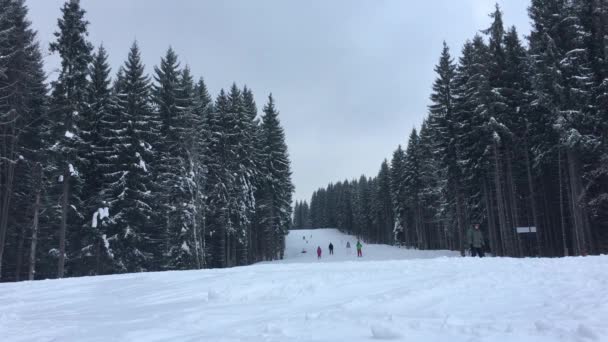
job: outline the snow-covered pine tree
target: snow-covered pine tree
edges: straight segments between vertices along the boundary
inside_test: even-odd
[[[181,84],[178,57],[170,47],[161,61],[160,65],[155,68],[153,99],[161,119],[161,139],[154,144],[159,153],[156,177],[162,190],[162,204],[161,215],[164,219],[166,239],[165,251],[166,255],[165,268],[170,269],[187,269],[196,267],[200,261],[196,257],[198,251],[194,234],[194,219],[193,194],[191,184],[191,166],[187,148],[190,143],[188,135],[188,117],[193,105],[193,90],[190,79]],[[189,92],[181,86],[192,88]]]
[[[307,201],[303,201],[302,208],[302,228],[306,229],[310,229],[311,228],[310,215],[310,209]]]
[[[82,135],[84,143],[90,146],[85,155],[85,162],[83,166],[84,181],[83,194],[85,220],[81,228],[80,247],[73,257],[74,267],[74,273],[81,275],[90,275],[103,273],[102,263],[108,256],[104,246],[103,237],[108,232],[104,231],[107,224],[109,217],[105,215],[108,204],[104,195],[109,186],[107,175],[112,172],[117,156],[116,144],[118,143],[116,137],[120,132],[114,132],[115,122],[113,111],[116,111],[116,102],[111,90],[110,68],[107,60],[108,56],[104,47],[100,46],[93,56],[93,61],[89,71],[90,81],[88,91],[88,100],[89,106],[83,115],[86,119]]]
[[[291,179],[290,161],[285,140],[285,134],[278,118],[279,113],[276,109],[272,95],[268,96],[268,102],[264,107],[262,121],[262,140],[264,147],[263,158],[266,174],[262,177],[266,180],[262,184],[264,191],[260,199],[265,206],[262,213],[261,224],[264,228],[265,240],[266,258],[270,260],[282,258],[285,246],[284,240],[290,225],[292,196],[294,189]]]
[[[415,128],[410,134],[406,151],[406,156],[404,162],[404,171],[403,178],[406,191],[406,201],[408,221],[408,227],[411,227],[412,234],[414,237],[414,246],[419,249],[427,249],[427,241],[424,232],[421,197],[422,186],[421,181],[421,159],[419,147],[419,137]]]
[[[247,264],[249,253],[249,240],[253,215],[255,208],[255,179],[256,175],[255,140],[255,122],[251,108],[246,109],[243,94],[234,82],[228,95],[229,109],[229,116],[234,118],[235,126],[229,127],[230,140],[236,159],[232,160],[229,166],[235,178],[235,182],[231,196],[231,215],[235,230],[229,241],[229,262],[230,266]]]
[[[89,152],[89,148],[83,139],[83,130],[86,118],[84,114],[88,109],[88,68],[92,58],[91,54],[92,46],[87,40],[88,33],[87,29],[88,23],[84,18],[85,11],[80,7],[80,0],[71,0],[66,2],[61,10],[63,15],[58,21],[58,30],[55,34],[56,40],[50,44],[50,52],[57,52],[61,59],[61,68],[57,80],[52,83],[53,89],[52,93],[51,112],[53,137],[55,141],[51,150],[55,154],[56,184],[58,209],[59,229],[58,248],[52,251],[58,260],[58,270],[57,275],[60,279],[65,273],[65,266],[67,254],[80,250],[79,231],[83,224],[85,219],[82,188],[84,179],[84,160]],[[69,240],[71,246],[66,246]]]
[[[458,132],[455,108],[455,72],[456,68],[451,57],[447,44],[444,42],[439,62],[435,69],[437,77],[433,85],[433,91],[430,96],[431,102],[429,109],[429,124],[435,134],[434,139],[435,143],[434,152],[440,161],[440,165],[445,171],[446,180],[444,192],[446,196],[447,207],[445,220],[447,220],[446,226],[452,229],[450,233],[451,238],[456,241],[460,251],[464,255],[465,207],[464,193],[462,181],[462,171],[458,163],[458,152],[456,144]],[[465,44],[465,49],[469,45]]]
[[[190,268],[195,267],[200,269],[204,266],[203,234],[203,204],[202,199],[204,195],[201,190],[205,180],[203,158],[202,153],[204,153],[203,136],[205,129],[202,116],[206,114],[206,108],[210,101],[205,87],[200,94],[192,77],[189,66],[185,66],[180,74],[178,91],[184,124],[183,129],[182,145],[186,152],[186,173],[185,178],[187,187],[186,200],[187,207],[184,211],[190,225],[189,234],[179,235],[180,239],[178,243],[182,246],[185,244],[190,247],[190,255],[187,249],[182,248],[182,261],[194,257],[194,262],[190,261],[190,266],[184,266]]]
[[[419,136],[418,145],[420,160],[420,174],[421,190],[420,199],[423,210],[423,222],[424,228],[429,238],[429,248],[434,249],[446,249],[448,248],[444,225],[442,224],[442,220],[438,220],[441,216],[441,209],[443,206],[443,197],[441,191],[445,188],[443,178],[445,169],[440,168],[437,156],[433,153],[434,147],[433,139],[435,135],[428,123],[428,119],[421,124]]]
[[[302,214],[301,206],[300,202],[296,200],[295,205],[294,203],[293,218],[291,229],[301,229],[302,223],[302,218],[301,214]]]
[[[489,80],[488,49],[481,36],[476,35],[471,43],[466,42],[454,80],[455,103],[454,107],[455,119],[459,123],[458,136],[456,145],[459,165],[462,165],[463,180],[468,205],[464,214],[465,222],[462,227],[467,227],[467,221],[481,222],[484,218],[482,199],[491,199],[494,194],[491,190],[491,184],[488,177],[490,165],[490,157],[488,153],[492,148],[499,138],[496,134],[491,134],[489,127],[491,105],[494,98]],[[508,234],[504,217],[504,210],[497,210],[502,214],[499,227],[505,228],[501,233]],[[494,209],[487,209],[490,230],[492,229]],[[502,240],[511,249],[510,240]]]
[[[594,102],[591,109],[597,129],[595,134],[601,142],[594,154],[596,159],[591,162],[592,166],[588,167],[584,178],[589,180],[585,190],[584,199],[587,209],[591,212],[600,250],[608,249],[608,198],[605,194],[608,193],[608,47],[608,2],[599,0],[583,1],[580,15],[582,24],[590,34],[587,43],[591,65],[593,72],[593,96]]]
[[[488,133],[493,136],[491,149],[494,178],[494,189],[499,228],[507,254],[513,256],[521,255],[519,237],[514,231],[517,224],[517,207],[514,200],[517,195],[513,186],[513,165],[511,161],[513,150],[513,133],[510,129],[511,125],[507,125],[516,114],[509,106],[508,91],[506,87],[505,69],[506,71],[505,32],[502,17],[502,12],[497,4],[496,9],[490,16],[493,20],[492,25],[483,32],[489,36],[488,51],[489,64],[486,70],[488,83],[491,90],[487,109],[485,115],[488,119]]]
[[[410,242],[406,238],[406,224],[405,220],[406,214],[405,200],[406,192],[405,194],[404,174],[405,153],[400,144],[393,153],[391,161],[390,170],[391,194],[393,206],[394,218],[393,231],[395,242],[407,244]]]
[[[189,148],[189,152],[192,166],[194,183],[195,229],[196,229],[198,258],[201,267],[206,267],[206,247],[205,234],[206,230],[205,209],[205,190],[207,179],[207,174],[206,159],[209,153],[206,143],[207,136],[209,133],[206,118],[212,110],[213,103],[203,79],[201,77],[194,88],[194,107],[191,113],[192,117],[192,122],[189,134],[192,138],[192,144]]]
[[[115,131],[122,143],[118,144],[118,157],[113,167],[114,171],[108,175],[113,177],[110,187],[104,194],[108,202],[111,222],[103,241],[106,252],[112,260],[112,268],[107,272],[133,272],[160,269],[162,254],[163,236],[156,217],[160,205],[157,201],[160,189],[155,182],[154,169],[158,163],[152,143],[160,141],[160,120],[152,111],[150,97],[150,81],[144,70],[138,46],[135,41],[130,49],[128,58],[118,75],[114,91],[117,97],[117,107],[116,118],[112,121],[116,126]]]
[[[377,185],[375,189],[375,194],[377,206],[376,208],[377,216],[377,230],[375,239],[378,243],[389,244],[393,244],[393,235],[392,231],[394,222],[393,206],[391,198],[390,168],[387,160],[385,159],[382,163],[377,178]]]
[[[542,135],[537,135],[533,143],[537,161],[546,165],[542,171],[545,178],[552,169],[557,169],[559,185],[555,193],[559,194],[560,202],[557,210],[560,214],[561,235],[565,253],[569,254],[568,245],[572,247],[571,252],[578,255],[588,253],[595,249],[587,214],[579,202],[584,186],[582,176],[581,165],[584,161],[584,154],[598,142],[590,133],[590,102],[592,98],[592,74],[588,51],[585,46],[588,35],[581,23],[578,13],[580,2],[548,1],[533,0],[529,10],[533,23],[533,28],[529,38],[533,72],[532,81],[536,97],[533,103],[534,111],[538,113],[533,123]],[[567,231],[567,226],[573,227],[571,231]]]
[[[506,33],[504,38],[505,60],[505,67],[503,75],[503,94],[506,100],[508,115],[502,118],[503,123],[510,129],[512,142],[508,146],[513,151],[511,155],[507,154],[507,164],[511,164],[512,195],[511,206],[515,208],[514,221],[517,226],[528,224],[537,226],[537,253],[542,253],[539,247],[541,239],[547,235],[539,224],[534,177],[531,160],[530,137],[530,118],[533,114],[530,109],[530,104],[532,95],[527,52],[521,43],[515,27],[511,27]]]
[[[0,151],[0,280],[19,280],[26,274],[34,275],[37,255],[36,250],[37,236],[39,228],[34,219],[41,210],[43,190],[43,175],[42,170],[46,165],[45,141],[48,137],[46,125],[48,118],[45,78],[40,50],[35,35],[27,18],[27,8],[22,0],[2,0],[0,5],[0,65],[0,133],[2,144]],[[24,270],[25,261],[29,261],[29,273]],[[29,246],[30,256],[25,256]],[[33,226],[33,232],[28,229]],[[31,240],[28,247],[27,240]]]
[[[229,212],[229,196],[234,183],[234,177],[229,168],[227,160],[232,156],[229,144],[227,126],[234,123],[227,117],[229,112],[228,100],[225,92],[222,88],[215,102],[214,109],[205,116],[205,124],[208,129],[205,144],[208,152],[206,157],[207,177],[205,185],[205,212],[206,227],[205,236],[207,248],[207,265],[211,267],[228,267],[226,246],[228,231],[232,229]]]
[[[253,92],[245,85],[242,92],[243,96],[243,105],[250,129],[251,140],[249,153],[251,153],[251,159],[253,163],[250,167],[253,175],[252,184],[255,190],[254,193],[255,204],[254,211],[251,218],[251,227],[249,230],[248,242],[249,250],[249,261],[252,262],[260,260],[264,257],[260,247],[262,233],[263,229],[260,225],[260,218],[258,214],[260,211],[259,205],[261,204],[257,200],[261,195],[260,191],[262,178],[264,173],[264,164],[262,160],[262,154],[263,150],[260,121],[258,117],[257,106],[255,102]]]

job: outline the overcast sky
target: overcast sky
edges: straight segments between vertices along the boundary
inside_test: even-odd
[[[213,96],[234,82],[252,88],[260,111],[270,91],[274,95],[287,138],[296,190],[295,199],[309,199],[314,190],[331,182],[376,174],[383,159],[389,157],[398,144],[405,144],[412,127],[418,127],[426,113],[436,63],[444,40],[451,46],[453,56],[459,55],[462,44],[480,30],[488,27],[495,0],[428,0],[424,1],[288,0],[127,0],[81,0],[89,25],[90,40],[96,47],[102,42],[110,55],[110,62],[114,72],[124,61],[134,39],[138,40],[147,69],[150,73],[170,44],[178,54],[183,64],[188,64],[197,77],[203,76]],[[45,53],[53,37],[63,0],[27,0],[31,19]],[[500,0],[506,25],[515,25],[521,34],[529,33],[528,0]],[[46,69],[52,79],[60,63],[57,56],[45,56]]]

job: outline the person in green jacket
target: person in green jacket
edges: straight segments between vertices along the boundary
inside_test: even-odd
[[[357,251],[357,255],[358,257],[362,257],[362,245],[360,241],[358,240],[356,245]]]
[[[479,224],[474,224],[472,229],[467,230],[467,241],[471,251],[471,254],[474,258],[477,254],[480,257],[484,257],[484,248],[485,244],[484,240],[483,235],[480,229]]]

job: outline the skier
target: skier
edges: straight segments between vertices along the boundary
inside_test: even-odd
[[[332,243],[330,241],[329,247],[328,245],[329,250],[329,254],[332,255],[333,255],[333,251],[334,247]]]
[[[477,223],[472,226],[475,228],[467,230],[467,237],[468,243],[470,247],[471,252],[471,256],[475,257],[477,254],[480,258],[484,257],[484,253],[483,249],[485,245],[483,235]]]
[[[322,251],[319,245],[317,249],[317,254],[319,260],[321,257]]]
[[[347,251],[347,255],[350,255],[351,253],[351,246],[349,241],[347,241],[346,247]]]
[[[357,255],[358,257],[362,257],[362,245],[360,241],[358,240],[356,245],[357,251]]]

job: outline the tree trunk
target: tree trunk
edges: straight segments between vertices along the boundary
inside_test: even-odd
[[[577,234],[577,241],[578,245],[577,250],[579,255],[586,255],[593,252],[590,229],[587,217],[582,207],[578,203],[579,200],[583,191],[583,187],[580,172],[579,160],[574,150],[569,148],[567,151],[567,155],[569,172],[570,189],[571,193],[570,198],[571,208],[573,216],[574,228]]]
[[[62,204],[61,221],[59,239],[59,247],[58,274],[58,278],[63,278],[64,274],[65,262],[65,252],[67,223],[67,219],[69,199],[69,183],[71,174],[66,166],[63,176],[62,193]]]
[[[28,279],[33,281],[35,277],[36,261],[36,253],[38,234],[40,203],[42,187],[42,170],[40,164],[36,164],[35,168],[36,180],[36,191],[34,209],[34,214],[32,230],[31,244],[30,249],[29,268]]]
[[[505,152],[506,164],[506,178],[508,186],[509,194],[507,203],[509,208],[510,218],[511,223],[510,226],[511,235],[514,235],[515,241],[515,252],[518,257],[523,256],[523,253],[520,238],[515,229],[518,225],[519,216],[516,197],[517,197],[517,190],[513,175],[513,168],[511,158],[511,153],[513,153],[509,150]]]
[[[102,274],[101,267],[101,243],[102,243],[101,239],[98,238],[96,243],[95,250],[96,261],[95,268],[95,275],[99,275]]]
[[[493,148],[495,162],[494,183],[495,181],[496,199],[497,206],[499,225],[499,229],[504,253],[508,256],[513,256],[513,252],[511,236],[506,220],[503,195],[501,181],[501,171],[499,161],[498,147],[496,143],[494,143]]]
[[[25,233],[25,227],[21,227],[21,230],[19,236],[17,248],[16,262],[15,273],[15,280],[20,282],[23,259],[24,250],[23,252],[26,231]]]
[[[0,204],[0,280],[2,277],[2,271],[3,257],[6,241],[6,236],[8,225],[8,214],[13,191],[12,189],[14,178],[15,161],[13,161],[15,144],[14,131],[14,126],[11,133],[8,129],[4,131],[11,142],[4,146],[5,153],[1,157],[7,158],[3,162],[7,164],[6,166],[4,190]],[[1,182],[0,186],[2,186]],[[6,136],[5,141],[6,143]]]
[[[568,256],[569,252],[568,248],[565,227],[565,222],[563,198],[564,198],[563,193],[563,188],[562,181],[563,177],[562,173],[561,152],[561,148],[558,152],[558,167],[559,189],[559,193],[560,201],[559,199],[560,209],[560,224],[562,239],[562,244],[564,256]]]
[[[484,176],[483,184],[484,200],[485,198],[488,221],[488,233],[489,237],[490,247],[492,251],[495,255],[501,256],[503,255],[502,250],[500,243],[498,239],[498,234],[496,230],[496,226],[494,216],[494,208],[492,204],[492,199],[488,183]]]
[[[461,188],[459,182],[456,185],[456,200],[457,220],[458,230],[459,248],[461,256],[465,256],[465,236],[464,232],[465,228],[464,209],[464,202]]]
[[[36,261],[36,251],[38,235],[39,216],[40,204],[40,198],[41,196],[39,191],[36,195],[36,200],[34,210],[34,216],[32,232],[30,252],[29,269],[29,280],[34,280],[35,275]]]
[[[533,223],[536,228],[537,234],[536,232],[537,252],[540,257],[542,255],[540,242],[541,232],[537,216],[538,214],[536,204],[536,196],[534,187],[529,156],[529,152],[528,147],[527,140],[525,137],[524,142],[525,157],[527,177],[529,194],[530,204],[532,212]]]

